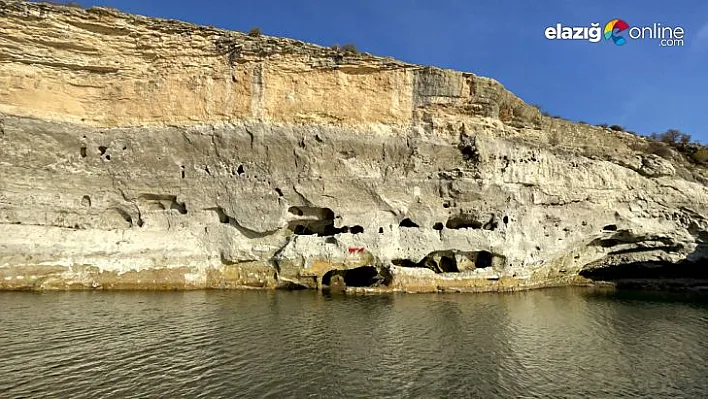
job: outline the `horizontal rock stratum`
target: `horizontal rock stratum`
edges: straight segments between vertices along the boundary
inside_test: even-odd
[[[649,140],[628,133],[546,117],[492,79],[284,39],[246,34],[126,14],[107,8],[84,9],[0,0],[0,289],[186,289],[255,287],[320,288],[334,287],[368,291],[498,291],[581,283],[594,273],[657,269],[657,265],[683,279],[705,270],[708,204],[705,170],[667,147],[663,158],[651,153]]]

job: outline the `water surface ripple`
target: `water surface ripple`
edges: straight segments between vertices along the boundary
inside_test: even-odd
[[[604,294],[577,289],[554,289],[511,294],[332,296],[306,292],[216,291],[154,293],[140,292],[0,293],[0,398],[104,398],[363,397],[517,397],[521,398],[576,397],[708,397],[708,303],[704,297],[669,296],[652,294]]]

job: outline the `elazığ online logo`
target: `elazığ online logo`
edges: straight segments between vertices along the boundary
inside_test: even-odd
[[[581,27],[577,26],[565,26],[558,22],[555,26],[548,26],[544,32],[546,38],[550,40],[586,40],[595,43],[600,42],[604,36],[605,41],[611,41],[616,45],[621,46],[627,43],[627,38],[634,40],[645,39],[658,40],[661,47],[675,47],[684,45],[684,29],[680,27],[663,26],[659,23],[655,23],[649,26],[631,26],[622,19],[613,19],[604,25],[604,29],[600,27],[600,23],[592,23],[588,26]]]
[[[629,25],[624,21],[620,19],[613,19],[605,25],[604,30],[604,36],[606,40],[612,39],[616,45],[622,45],[626,43],[624,37],[616,35],[615,33],[619,33],[629,29]]]

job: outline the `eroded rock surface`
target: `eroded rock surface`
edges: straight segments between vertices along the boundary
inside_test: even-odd
[[[466,73],[413,65],[365,54],[353,54],[281,38],[257,37],[173,21],[151,19],[97,7],[88,10],[0,0],[0,289],[171,289],[261,287],[426,291],[497,291],[579,283],[595,271],[622,265],[690,265],[699,271],[706,257],[708,194],[703,171],[688,164],[678,153],[669,160],[647,153],[648,142],[631,134],[545,117],[492,80]]]

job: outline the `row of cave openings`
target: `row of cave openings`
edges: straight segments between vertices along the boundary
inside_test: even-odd
[[[417,263],[407,259],[393,260],[393,264],[398,267],[430,269],[438,274],[447,273],[457,273],[468,270],[481,269],[495,266],[495,259],[502,262],[504,258],[487,251],[468,252],[454,251],[434,251]],[[331,270],[324,274],[322,278],[322,285],[324,289],[341,289],[345,287],[374,287],[389,286],[392,281],[392,274],[388,268],[379,268],[372,266],[362,266],[357,268],[341,270],[337,269]],[[489,277],[495,279],[497,277]]]
[[[298,217],[288,222],[288,229],[297,235],[333,236],[337,234],[346,233],[359,234],[364,233],[364,228],[359,225],[351,226],[335,227],[335,219],[339,218],[330,208],[308,207],[292,207],[288,208],[288,212]],[[490,215],[489,219],[485,221],[481,221],[474,215],[464,213],[460,213],[449,218],[445,224],[438,222],[433,225],[433,229],[441,231],[445,228],[450,229],[481,229],[493,231],[499,227],[499,222],[495,215]],[[420,228],[420,226],[409,218],[405,218],[398,223],[400,228]],[[502,221],[506,226],[509,222],[509,216],[503,216]],[[379,227],[378,233],[384,234],[384,227]]]

